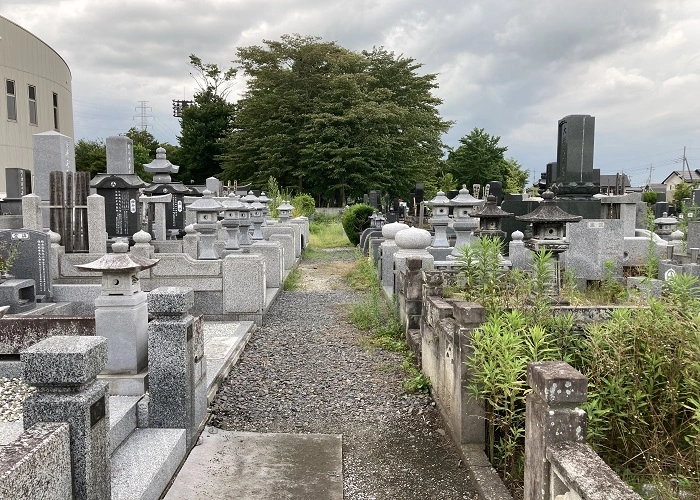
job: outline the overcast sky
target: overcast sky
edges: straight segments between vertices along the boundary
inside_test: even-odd
[[[0,13],[45,41],[65,59],[72,73],[75,138],[95,139],[115,135],[140,124],[139,101],[147,101],[148,128],[158,140],[176,144],[180,125],[172,115],[172,99],[191,98],[196,86],[189,74],[188,57],[192,52],[206,61],[229,67],[237,47],[261,44],[263,39],[277,39],[288,32],[319,36],[355,51],[381,46],[422,63],[424,72],[437,73],[442,116],[456,122],[444,140],[452,147],[476,126],[501,137],[501,144],[509,147],[507,154],[538,176],[548,162],[556,160],[557,121],[568,114],[589,114],[596,117],[595,166],[603,173],[627,172],[634,185],[646,184],[653,163],[652,182],[661,182],[672,170],[680,169],[684,145],[691,168],[700,168],[700,3],[696,0],[585,0],[580,2],[503,0],[124,0],[2,0]],[[234,100],[243,87],[242,80],[231,95]]]

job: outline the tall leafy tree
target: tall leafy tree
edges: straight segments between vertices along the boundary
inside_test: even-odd
[[[344,203],[347,196],[356,197],[370,189],[377,188],[399,195],[408,193],[415,182],[433,176],[440,159],[442,144],[440,137],[451,125],[440,118],[437,108],[441,101],[430,94],[435,87],[435,75],[419,75],[420,64],[409,58],[397,57],[383,49],[357,53],[316,37],[284,34],[280,40],[265,40],[264,45],[239,48],[237,61],[248,79],[247,91],[238,103],[235,128],[225,141],[223,158],[226,178],[251,181],[262,186],[270,176],[277,179],[281,186],[305,191],[326,202]]]
[[[484,185],[491,181],[500,181],[505,184],[509,169],[504,157],[507,146],[499,146],[500,136],[492,136],[482,129],[474,128],[470,133],[459,140],[461,146],[449,153],[446,163],[446,170],[454,175],[459,184],[466,184],[471,191],[473,184]]]
[[[91,179],[97,174],[106,171],[106,146],[104,140],[100,139],[94,140],[79,139],[75,145],[75,156],[76,170],[90,172]]]
[[[198,56],[190,55],[190,64],[197,74],[192,74],[200,89],[194,94],[195,105],[184,108],[181,119],[181,134],[178,138],[180,149],[178,158],[182,165],[178,176],[184,183],[203,183],[206,178],[219,175],[222,171],[220,156],[223,151],[220,141],[232,131],[235,112],[235,106],[226,99],[237,70],[231,68],[224,70],[214,63],[203,63]]]
[[[505,160],[506,168],[506,175],[504,185],[504,193],[521,193],[527,184],[528,176],[528,172],[524,170],[520,164],[513,158],[509,158]]]

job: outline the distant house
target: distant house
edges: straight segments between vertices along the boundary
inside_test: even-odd
[[[672,171],[661,183],[668,186],[675,186],[683,182],[688,183],[700,182],[700,170],[696,169],[691,171],[686,170],[678,171]]]
[[[629,179],[626,174],[600,174],[600,192],[604,194],[621,194],[625,191],[628,191],[631,186]]]

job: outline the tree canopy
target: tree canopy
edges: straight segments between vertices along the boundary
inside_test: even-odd
[[[492,181],[501,181],[507,192],[520,192],[526,184],[528,175],[514,159],[505,159],[504,154],[508,148],[499,144],[500,136],[493,136],[481,129],[475,127],[470,133],[459,140],[460,146],[449,154],[446,163],[445,170],[453,174],[459,184],[466,184],[471,191],[473,184],[484,185]]]
[[[433,74],[419,75],[421,64],[379,48],[358,53],[314,37],[283,35],[280,40],[264,40],[264,45],[239,48],[237,62],[247,78],[247,90],[238,102],[234,129],[224,141],[222,155],[225,179],[253,182],[262,186],[271,175],[283,186],[311,193],[315,198],[343,205],[347,196],[359,197],[369,189],[378,189],[398,195],[406,195],[417,182],[434,176],[442,155],[441,135],[449,129],[450,123],[440,117],[437,108],[441,101],[430,93],[437,85]]]
[[[185,183],[204,183],[206,178],[219,175],[222,171],[220,156],[223,151],[221,140],[231,132],[235,113],[235,105],[226,100],[232,80],[235,76],[236,70],[232,68],[224,70],[212,63],[203,63],[199,57],[190,55],[190,64],[198,75],[192,75],[200,88],[194,95],[194,105],[183,109],[181,119],[181,134],[178,138],[180,147],[179,158],[182,164],[178,177]]]

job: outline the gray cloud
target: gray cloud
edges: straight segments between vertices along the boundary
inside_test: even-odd
[[[170,99],[190,96],[196,87],[187,64],[190,52],[227,67],[236,56],[236,47],[251,45],[289,33],[318,35],[355,51],[380,46],[423,63],[425,72],[439,73],[437,95],[443,99],[442,114],[457,123],[446,137],[447,144],[456,145],[459,138],[477,126],[501,137],[510,154],[534,171],[555,158],[556,121],[566,114],[586,113],[597,116],[596,163],[607,173],[626,168],[639,172],[646,159],[664,161],[663,153],[682,150],[682,145],[697,146],[699,107],[694,95],[700,78],[700,7],[693,3],[635,0],[568,2],[541,0],[537,2],[507,1],[407,0],[303,1],[259,0],[252,2],[218,0],[186,1],[127,0],[119,2],[28,0],[6,0],[0,8],[0,13],[23,26],[54,47],[67,61],[73,73],[76,136],[91,138],[116,134],[134,126],[137,101],[147,100],[155,119],[149,121],[157,138],[174,142],[180,125],[170,114]],[[243,81],[236,82],[232,98],[243,89]]]

